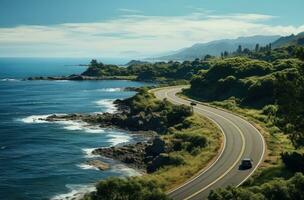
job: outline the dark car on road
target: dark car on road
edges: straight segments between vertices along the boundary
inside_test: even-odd
[[[240,169],[244,169],[242,170],[247,169],[253,168],[252,167],[252,160],[250,158],[246,158],[241,161]]]
[[[194,102],[191,102],[190,104],[191,106],[195,106],[198,105]]]

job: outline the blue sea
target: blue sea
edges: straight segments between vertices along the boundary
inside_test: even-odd
[[[104,129],[81,122],[67,121],[52,123],[42,120],[47,116],[53,114],[115,112],[116,108],[113,104],[114,99],[122,99],[132,96],[135,92],[123,91],[124,87],[134,87],[146,85],[145,83],[126,81],[25,81],[22,79],[31,76],[40,76],[65,75],[81,73],[86,68],[75,65],[80,64],[86,64],[90,59],[44,59],[0,58],[0,199],[11,200],[20,199],[24,200],[47,199],[72,199],[94,189],[94,184],[99,180],[111,176],[126,176],[139,175],[138,172],[116,161],[96,156],[90,153],[97,147],[108,147],[138,140],[137,136],[120,130]],[[110,170],[100,171],[86,164],[86,160],[99,159],[110,164]]]

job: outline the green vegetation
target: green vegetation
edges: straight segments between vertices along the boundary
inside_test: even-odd
[[[270,46],[256,52],[242,50],[213,61],[213,63],[208,70],[202,70],[190,80],[191,88],[184,91],[184,94],[192,98],[203,101],[207,101],[212,105],[230,110],[243,116],[255,123],[257,128],[262,132],[266,140],[268,149],[265,161],[256,173],[240,188],[230,188],[219,190],[210,194],[210,199],[276,199],[266,195],[263,190],[268,187],[276,187],[277,183],[275,179],[280,177],[283,187],[290,187],[286,193],[286,199],[292,199],[296,192],[292,190],[292,183],[294,172],[303,172],[304,120],[303,121],[304,101],[304,76],[303,47],[295,46],[289,46],[272,50]],[[261,185],[261,189],[256,189]],[[274,192],[268,191],[269,194]]]
[[[192,61],[177,62],[135,63],[125,68],[93,62],[84,74],[91,76],[134,76],[136,80],[157,81],[168,85],[189,82],[191,87],[184,91],[184,95],[200,101],[206,101],[214,106],[224,108],[243,116],[255,124],[265,137],[268,149],[266,159],[257,172],[240,188],[230,187],[214,191],[209,195],[209,199],[303,199],[303,187],[304,179],[301,173],[295,175],[295,172],[303,172],[304,158],[304,117],[304,47],[297,45],[303,40],[286,38],[293,46],[278,45],[283,47],[273,49],[271,44],[264,47],[257,45],[254,50],[244,49],[240,46],[234,53],[223,52],[220,58],[210,56]],[[165,100],[160,102],[151,94],[146,91],[140,91],[138,95],[125,101],[131,107],[128,125],[139,127],[143,130],[153,130],[159,133],[169,151],[159,154],[159,161],[154,164],[153,173],[141,177],[149,182],[157,183],[163,192],[183,182],[201,169],[216,153],[219,148],[220,135],[218,129],[206,119],[193,115],[192,110],[185,106],[175,106]],[[135,180],[140,181],[140,177]]]
[[[221,145],[221,135],[220,131],[217,126],[207,119],[197,115],[193,115],[185,119],[185,121],[176,126],[169,129],[167,134],[162,137],[168,145],[172,150],[168,155],[176,160],[180,165],[173,165],[167,167],[163,167],[154,172],[143,177],[144,178],[152,180],[158,180],[163,184],[163,188],[167,190],[171,189],[181,184],[191,177],[204,167],[216,156],[219,149]],[[191,125],[189,126],[189,122]]]
[[[211,161],[217,153],[221,145],[221,133],[217,126],[205,118],[194,114],[191,107],[183,105],[175,105],[166,100],[161,101],[155,98],[154,94],[149,92],[146,88],[141,88],[135,96],[121,101],[119,101],[119,105],[127,109],[127,112],[121,113],[116,115],[111,123],[120,123],[131,129],[136,127],[136,130],[151,130],[157,132],[159,135],[156,143],[149,146],[145,149],[145,156],[144,160],[147,164],[147,174],[140,177],[120,178],[112,178],[101,181],[97,186],[97,191],[88,195],[83,199],[89,199],[93,200],[102,199],[131,199],[129,200],[138,199],[167,199],[163,191],[171,189],[181,184],[194,175]]]
[[[151,93],[145,88],[140,89],[136,95],[123,101],[119,104],[123,105],[129,109],[126,116],[118,118],[117,121],[121,120],[120,124],[123,124],[129,129],[149,131],[150,130],[155,131],[160,134],[167,134],[169,128],[176,126],[180,126],[185,127],[185,119],[193,114],[192,109],[188,106],[183,105],[179,106],[173,104],[166,100],[162,101],[155,98],[154,94]],[[187,125],[190,126],[190,124]]]
[[[304,153],[294,152],[286,152],[281,154],[283,163],[285,164],[286,168],[292,171],[297,172],[304,172]]]
[[[87,195],[83,200],[135,200],[133,199],[140,200],[167,200],[169,199],[166,195],[160,188],[158,183],[154,181],[147,181],[141,178],[108,178],[110,179],[100,181],[96,187],[97,191]]]
[[[191,87],[187,94],[206,101],[227,101],[225,104],[226,108],[231,109],[238,106],[242,108],[255,108],[264,110],[262,114],[267,115],[266,121],[270,120],[274,122],[276,126],[286,133],[289,133],[291,140],[296,147],[300,147],[304,145],[304,132],[302,131],[304,126],[304,121],[302,117],[304,113],[304,83],[304,62],[300,60],[303,57],[285,59],[285,55],[283,58],[275,56],[273,62],[268,62],[264,60],[251,59],[250,56],[244,57],[231,57],[222,59],[214,60],[209,70],[203,70],[193,77],[191,81]],[[267,51],[263,55],[269,54],[271,56],[275,55],[283,49],[290,49],[288,56],[292,56],[290,52],[294,52],[300,49],[303,51],[303,47],[286,47],[274,50],[267,46]],[[246,55],[251,55],[250,50]],[[217,103],[219,105],[224,103]]]
[[[225,189],[219,189],[212,191],[209,195],[208,200],[233,200],[237,199],[248,200],[275,200],[279,199],[290,200],[304,200],[304,195],[303,191],[304,187],[304,176],[302,173],[298,173],[288,180],[278,179],[273,180],[267,183],[257,186],[246,188],[242,188],[229,187]]]
[[[137,77],[134,79],[141,81],[153,81],[170,83],[171,81],[186,80],[190,80],[190,78],[200,70],[204,69],[208,69],[210,64],[205,60],[197,59],[193,61],[184,61],[183,63],[171,61],[167,63],[166,62],[146,63],[136,63],[132,64],[127,67],[121,67],[114,65],[105,65],[96,61],[97,60],[92,60],[88,68],[82,75],[91,76],[98,76],[106,78],[111,77]],[[209,57],[205,58],[209,60]]]

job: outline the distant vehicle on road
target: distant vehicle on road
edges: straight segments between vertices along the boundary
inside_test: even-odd
[[[198,105],[194,102],[191,102],[190,104],[191,106],[195,106]]]
[[[241,162],[240,169],[248,169],[252,168],[252,159],[248,158],[244,158]]]

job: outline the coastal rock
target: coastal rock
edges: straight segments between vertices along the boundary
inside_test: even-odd
[[[145,149],[147,147],[147,143],[139,142],[135,144],[130,144],[118,147],[102,148],[96,149],[91,153],[95,154],[100,155],[117,160],[118,160],[129,165],[134,168],[135,168],[146,171],[146,165],[144,161]]]
[[[152,143],[152,145],[147,146],[147,148],[145,150],[146,156],[150,156],[154,157],[162,153],[164,153],[166,148],[164,140],[163,140],[159,137],[155,137]]]
[[[170,158],[164,154],[167,151],[166,142],[159,137],[156,137],[151,140],[147,142],[139,142],[135,144],[130,144],[117,147],[103,148],[96,149],[91,153],[95,154],[100,155],[117,160],[118,160],[135,168],[143,170],[148,172],[152,172],[156,171],[159,167],[170,163]]]
[[[72,75],[68,76],[68,79],[71,80],[85,80],[85,78],[83,76],[79,75]]]
[[[103,162],[99,160],[89,160],[91,161],[87,161],[86,163],[91,166],[98,168],[98,169],[103,171],[109,169],[109,165],[108,164]]]

